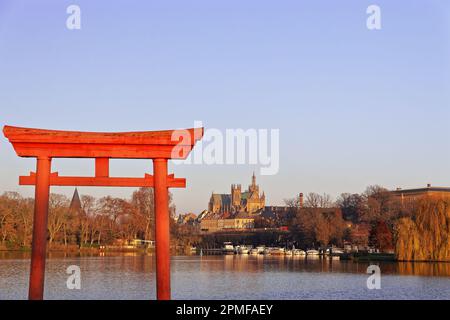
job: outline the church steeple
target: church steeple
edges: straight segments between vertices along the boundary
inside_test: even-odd
[[[253,193],[254,192],[258,193],[258,198],[259,196],[259,188],[257,184],[256,183],[256,176],[254,172],[253,173],[252,178],[252,182],[250,186],[249,187],[249,192]]]
[[[74,192],[69,208],[70,211],[79,213],[83,213],[82,205],[81,202],[79,194],[77,188],[75,188]]]

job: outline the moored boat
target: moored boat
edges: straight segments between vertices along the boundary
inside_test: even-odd
[[[222,252],[225,254],[234,254],[235,250],[235,249],[232,243],[230,242],[224,242],[224,247],[223,245]]]
[[[249,252],[249,248],[246,246],[239,246],[238,250],[237,251],[238,254],[248,254]]]
[[[283,255],[285,254],[285,250],[284,248],[274,247],[276,248],[271,248],[271,254],[274,255]]]
[[[329,255],[339,255],[344,254],[344,251],[342,249],[336,248],[329,248],[326,250],[326,254]]]
[[[264,254],[265,248],[266,250],[265,246],[257,246],[256,249],[257,253],[260,254]]]
[[[306,252],[300,249],[294,249],[293,251],[293,255],[296,256],[306,256]]]
[[[318,256],[320,254],[318,250],[312,249],[311,250],[307,250],[306,253],[307,255],[314,256]]]

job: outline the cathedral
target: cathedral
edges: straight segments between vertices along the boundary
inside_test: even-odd
[[[260,196],[259,187],[256,183],[256,178],[253,172],[252,182],[247,191],[242,192],[241,185],[231,185],[231,194],[217,194],[213,193],[211,196],[208,207],[208,211],[213,214],[220,214],[229,216],[244,212],[248,214],[256,213],[265,208],[265,196],[264,192]]]

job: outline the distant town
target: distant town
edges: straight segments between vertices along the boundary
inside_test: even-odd
[[[229,193],[213,193],[206,197],[206,209],[198,214],[188,213],[177,215],[175,206],[170,198],[171,230],[171,250],[191,254],[253,253],[292,254],[320,254],[328,252],[351,258],[370,254],[372,258],[418,261],[450,261],[449,234],[446,223],[436,223],[450,218],[450,188],[428,185],[413,189],[388,190],[380,186],[370,186],[360,194],[343,193],[335,200],[328,194],[306,193],[299,192],[297,197],[285,200],[284,206],[272,206],[266,203],[266,196],[254,173],[249,178],[248,188],[238,184],[231,184]],[[130,199],[115,198],[109,196],[98,199],[88,195],[80,195],[76,189],[71,200],[61,194],[51,194],[49,203],[48,244],[50,250],[105,250],[153,250],[155,243],[153,193],[153,188],[140,188],[133,193]],[[33,198],[24,198],[16,192],[6,192],[0,198],[0,250],[29,250],[31,243],[32,219],[34,202]],[[431,240],[429,235],[438,235]]]
[[[257,183],[254,173],[250,185],[244,190],[240,184],[231,184],[230,193],[220,194],[213,193],[208,203],[208,208],[198,215],[191,213],[178,215],[177,223],[182,227],[190,227],[192,231],[203,236],[202,251],[226,251],[226,245],[220,248],[221,241],[227,245],[236,244],[236,252],[242,247],[251,249],[263,245],[275,252],[285,251],[290,254],[296,247],[312,254],[326,252],[334,247],[334,252],[351,253],[360,252],[381,254],[382,258],[413,260],[448,260],[448,255],[436,256],[433,248],[413,250],[415,236],[419,236],[421,226],[416,225],[419,211],[429,220],[438,212],[423,212],[423,210],[436,210],[433,206],[443,205],[447,207],[441,213],[442,217],[448,215],[448,206],[450,198],[450,188],[434,187],[429,184],[422,188],[408,189],[398,188],[392,191],[379,186],[370,186],[361,194],[342,193],[334,202],[328,194],[299,193],[297,198],[285,199],[285,206],[271,206],[266,204],[266,196]],[[448,239],[448,232],[442,229],[443,238]],[[441,247],[449,244],[444,241],[440,244],[434,244]],[[439,229],[432,232],[439,233]]]

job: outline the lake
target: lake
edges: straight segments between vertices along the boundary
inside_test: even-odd
[[[359,263],[326,258],[280,257],[274,256],[221,255],[217,256],[172,256],[172,298],[178,299],[348,299],[450,299],[450,263],[401,263],[387,262],[377,263],[381,270],[381,290],[369,290],[366,283],[370,275],[366,273],[369,263]],[[154,256],[133,253],[129,254],[96,255],[86,256],[50,253],[47,262],[45,292],[44,299],[155,299],[155,263]],[[29,253],[0,252],[0,299],[26,299],[28,291],[29,262]],[[68,290],[66,283],[69,276],[65,270],[72,265],[79,266],[81,271],[81,290]]]

